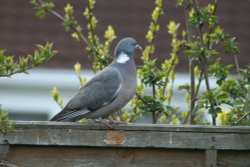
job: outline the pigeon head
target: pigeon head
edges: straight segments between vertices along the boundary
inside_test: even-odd
[[[128,61],[133,55],[135,50],[137,49],[141,49],[142,48],[138,45],[136,40],[132,38],[128,37],[126,38],[122,38],[124,39],[120,40],[116,47],[115,52],[115,58],[118,63],[124,63]]]

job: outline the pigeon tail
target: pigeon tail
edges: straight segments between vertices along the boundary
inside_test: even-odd
[[[81,109],[83,110],[74,111],[76,110],[70,111],[64,111],[60,112],[54,116],[54,117],[50,119],[50,121],[67,122],[73,122],[79,120],[84,117],[84,115],[90,112],[88,109]]]

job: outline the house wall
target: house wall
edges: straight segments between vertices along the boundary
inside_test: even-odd
[[[42,43],[46,41],[55,42],[55,46],[59,53],[50,61],[42,66],[44,67],[59,68],[72,68],[75,62],[81,62],[86,69],[91,67],[88,57],[83,51],[83,45],[71,39],[69,33],[65,32],[64,28],[59,20],[50,14],[45,19],[41,20],[35,17],[35,13],[29,0],[1,0],[0,11],[0,49],[8,48],[8,53],[23,55],[32,52],[35,44]],[[100,36],[102,41],[103,33],[107,26],[111,24],[116,29],[117,38],[112,46],[113,49],[116,42],[120,39],[126,36],[133,36],[143,47],[145,44],[145,36],[154,5],[154,0],[128,0],[124,1],[112,0],[105,1],[97,0],[96,7],[94,11],[99,21],[96,31]],[[249,45],[250,37],[249,29],[250,25],[250,1],[246,0],[227,0],[225,1],[219,1],[218,12],[220,19],[220,23],[227,33],[229,33],[236,37],[241,49],[239,56],[241,67],[250,63],[249,57],[250,49]],[[171,38],[167,31],[166,26],[170,20],[175,20],[182,23],[181,25],[185,27],[183,11],[181,8],[176,8],[176,2],[171,0],[166,0],[164,4],[165,15],[163,15],[160,21],[162,27],[156,39],[156,52],[155,56],[160,62],[169,57],[170,49],[170,44]],[[75,16],[83,27],[86,26],[86,21],[82,15],[85,6],[87,1],[70,1],[74,6]],[[187,58],[180,54],[180,63],[176,69],[183,72],[188,71]],[[55,1],[57,11],[62,14],[63,8],[69,1],[63,0]],[[223,55],[223,61],[227,63],[234,63],[233,55]],[[141,61],[139,53],[136,57],[138,63]],[[86,30],[83,31],[86,35]]]

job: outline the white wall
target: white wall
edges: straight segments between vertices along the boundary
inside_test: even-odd
[[[79,87],[79,83],[73,70],[57,69],[38,69],[34,70],[30,70],[30,75],[22,74],[18,74],[14,75],[10,78],[0,78],[0,103],[2,106],[2,108],[10,112],[10,116],[15,118],[25,120],[32,119],[28,116],[33,115],[33,119],[37,120],[42,120],[47,119],[51,117],[56,113],[60,111],[60,107],[54,102],[51,96],[51,91],[54,86],[58,87],[58,88],[62,97],[66,103],[69,99]],[[85,73],[83,73],[84,76],[91,77],[91,73],[88,71]],[[18,115],[18,117],[16,116],[13,115]]]

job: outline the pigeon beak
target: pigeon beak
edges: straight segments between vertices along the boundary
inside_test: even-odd
[[[138,49],[141,51],[143,51],[143,48],[139,45],[138,44],[135,46],[137,50]]]

